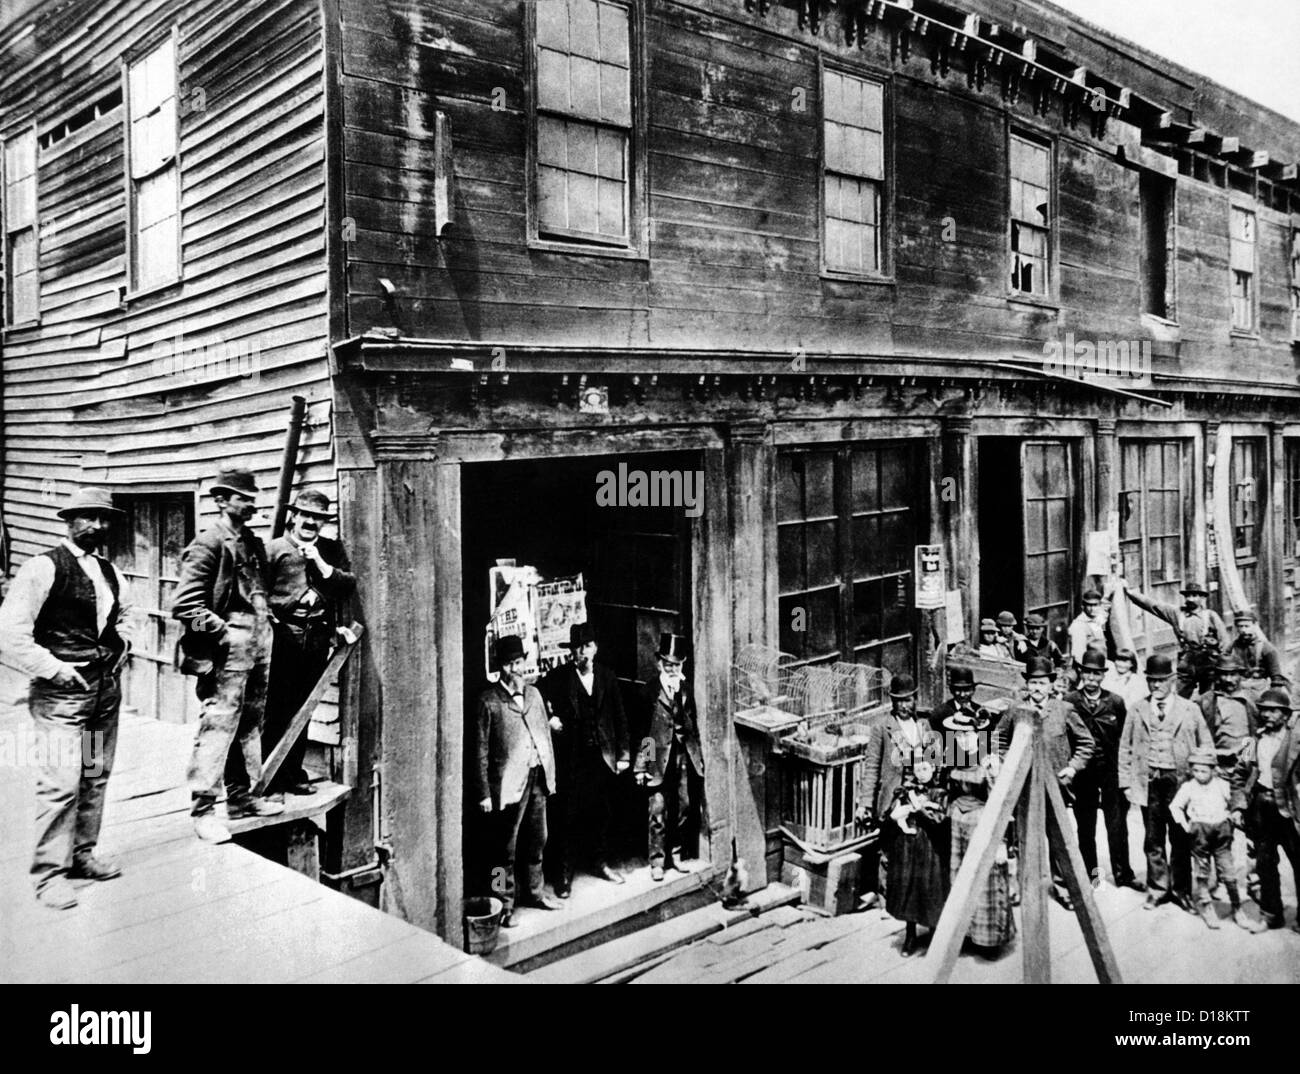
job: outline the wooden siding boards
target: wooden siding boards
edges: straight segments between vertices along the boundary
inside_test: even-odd
[[[454,340],[585,345],[620,343],[707,349],[720,345],[852,354],[918,353],[951,357],[1040,355],[1043,343],[1071,330],[1081,338],[1152,339],[1139,313],[1137,172],[1115,158],[1114,145],[1136,135],[1118,122],[1105,140],[1031,114],[1028,98],[1007,106],[992,87],[972,91],[961,72],[936,80],[922,56],[906,64],[890,61],[888,34],[869,35],[861,49],[842,45],[830,22],[820,39],[799,28],[792,8],[776,4],[763,21],[730,0],[646,5],[648,256],[630,261],[529,248],[525,213],[526,43],[518,4],[504,3],[418,5],[394,1],[375,7],[343,2],[342,54],[346,212],[358,229],[348,249],[348,332],[396,328],[406,335]],[[889,82],[892,118],[892,284],[825,278],[820,274],[819,60]],[[1288,312],[1282,232],[1260,211],[1260,277],[1260,342],[1227,338],[1226,207],[1221,226],[1197,209],[1194,233],[1181,229],[1191,204],[1223,202],[1224,193],[1180,177],[1178,311],[1177,369],[1199,377],[1221,367],[1228,346],[1265,380],[1288,384],[1293,362],[1284,335]],[[1055,298],[1040,308],[1007,302],[1006,137],[1008,124],[1043,132],[1056,143],[1058,278]],[[432,204],[433,114],[440,109],[453,118],[456,220],[455,233],[438,238]],[[1201,230],[1226,264],[1183,272]],[[938,238],[949,215],[957,228],[952,242]],[[1177,96],[1178,80],[1165,80],[1165,100]],[[492,108],[493,90],[504,93],[504,108]],[[804,90],[803,110],[795,107],[793,90]],[[379,279],[394,283],[394,295],[384,295]]]
[[[5,511],[18,561],[47,547],[63,530],[53,511],[76,484],[95,479],[129,494],[131,486],[170,481],[203,491],[218,468],[239,464],[254,470],[263,491],[260,524],[267,536],[290,395],[303,394],[311,404],[295,481],[336,493],[331,435],[324,213],[323,43],[317,0],[250,1],[132,0],[108,4],[87,1],[38,11],[35,53],[21,55],[10,46],[14,25],[0,32],[0,109],[9,121],[34,116],[42,126],[91,103],[121,85],[120,60],[176,25],[180,29],[178,60],[182,282],[123,304],[119,291],[127,285],[123,106],[38,154],[38,218],[41,222],[41,324],[4,334]],[[176,370],[166,348],[181,343],[215,346],[200,367]],[[335,717],[332,692],[312,737],[332,740]],[[200,497],[200,528],[212,520],[211,499]]]

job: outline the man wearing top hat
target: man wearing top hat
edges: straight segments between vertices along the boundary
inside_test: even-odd
[[[1118,781],[1128,801],[1141,809],[1145,834],[1144,845],[1147,861],[1147,910],[1169,900],[1195,915],[1189,839],[1169,810],[1179,787],[1190,775],[1190,756],[1194,750],[1213,747],[1213,740],[1198,707],[1173,691],[1174,668],[1170,657],[1157,653],[1148,656],[1144,670],[1151,696],[1138,702],[1124,723],[1118,750]]]
[[[69,909],[78,903],[70,879],[108,880],[121,875],[117,864],[94,853],[100,831],[107,785],[114,761],[120,702],[120,673],[128,655],[133,623],[121,574],[97,552],[110,530],[124,516],[104,489],[82,488],[57,513],[67,524],[67,536],[50,550],[32,557],[19,570],[0,609],[0,644],[8,661],[31,677],[29,707],[43,755],[36,782],[36,840],[31,873],[39,902],[52,909]]]
[[[1200,695],[1198,701],[1204,720],[1212,735],[1222,778],[1230,780],[1240,754],[1245,744],[1255,732],[1257,715],[1255,702],[1241,689],[1241,678],[1244,668],[1236,654],[1230,651],[1220,655],[1215,670],[1215,688]]]
[[[1027,717],[1040,727],[1050,765],[1063,789],[1063,798],[1070,800],[1074,783],[1093,761],[1096,745],[1092,734],[1073,706],[1060,697],[1053,696],[1053,684],[1056,672],[1050,661],[1041,657],[1031,657],[1024,665],[1026,698],[1012,706],[1000,722],[996,733],[999,755],[1004,756],[1010,746],[1017,721]],[[1067,910],[1074,906],[1064,883],[1065,870],[1069,868],[1068,859],[1054,849],[1051,860],[1054,896]],[[1055,815],[1049,811],[1049,823],[1056,824]]]
[[[689,655],[685,636],[663,632],[656,655],[657,673],[646,682],[641,698],[646,735],[640,742],[633,769],[638,785],[648,789],[648,843],[652,880],[663,880],[665,868],[681,868],[680,859],[691,842],[697,841],[702,817],[703,777],[704,768],[695,705],[684,676],[684,664]]]
[[[250,793],[261,773],[261,734],[265,709],[272,642],[267,586],[267,561],[262,543],[246,524],[257,513],[255,476],[246,468],[222,471],[209,490],[219,513],[217,519],[188,545],[183,554],[180,577],[173,598],[171,614],[186,626],[181,645],[186,655],[185,671],[197,675],[196,693],[203,706],[187,776],[192,800],[191,814],[198,837],[215,843],[229,839],[229,832],[214,814],[221,783],[225,782],[227,818],[274,815],[283,812],[283,806]],[[231,757],[237,742],[239,755]]]
[[[1177,693],[1187,699],[1196,690],[1205,691],[1210,689],[1218,656],[1229,643],[1229,633],[1221,617],[1205,605],[1209,594],[1203,583],[1192,581],[1179,592],[1185,598],[1182,608],[1160,601],[1127,586],[1123,577],[1116,580],[1117,587],[1122,587],[1134,604],[1171,625],[1178,643],[1178,670]]]
[[[570,661],[552,670],[538,686],[561,726],[555,736],[557,772],[563,791],[558,795],[561,817],[549,816],[548,859],[554,854],[558,874],[553,881],[557,896],[568,898],[577,864],[585,857],[596,875],[614,884],[624,884],[624,877],[613,868],[608,857],[612,850],[615,807],[619,792],[618,777],[631,767],[627,725],[618,679],[611,670],[594,660],[599,648],[591,622],[571,625],[569,643]]]
[[[1242,750],[1233,781],[1233,819],[1253,838],[1259,883],[1258,903],[1267,928],[1281,928],[1285,923],[1279,873],[1280,857],[1285,854],[1291,866],[1296,888],[1300,893],[1300,718],[1293,712],[1289,691],[1276,687],[1265,690],[1259,699],[1257,734],[1250,737]],[[1300,908],[1293,929],[1300,933]]]
[[[516,902],[516,860],[524,855],[527,873],[527,894],[519,903],[547,910],[559,910],[564,905],[545,891],[543,865],[547,837],[547,797],[559,789],[551,731],[559,721],[550,722],[541,693],[524,679],[527,662],[522,637],[507,634],[496,641],[495,655],[500,678],[479,696],[475,724],[475,786],[481,812],[494,819],[496,846],[493,889],[504,901],[503,927],[514,927],[513,913]]]
[[[949,718],[959,714],[971,719],[979,715],[985,727],[993,722],[993,715],[986,712],[974,702],[975,682],[973,671],[967,667],[955,666],[948,669],[948,681],[950,697],[930,712],[929,719],[932,726],[936,731],[942,733],[946,722]]]
[[[1096,752],[1087,767],[1073,780],[1074,806],[1081,855],[1095,888],[1101,884],[1096,841],[1097,812],[1100,805],[1105,826],[1112,871],[1116,886],[1145,890],[1145,885],[1137,880],[1130,864],[1127,827],[1128,801],[1120,791],[1117,772],[1119,740],[1126,717],[1126,705],[1120,696],[1101,687],[1107,667],[1105,651],[1094,647],[1086,650],[1081,659],[1078,689],[1064,695],[1064,701],[1072,705],[1092,735],[1096,745]]]
[[[274,636],[263,739],[265,754],[273,750],[326,668],[341,619],[340,608],[356,587],[342,543],[319,535],[323,523],[335,520],[328,497],[317,490],[299,491],[290,507],[285,534],[272,540],[267,550],[270,609],[272,613]],[[272,794],[311,794],[310,780],[302,765],[308,738],[301,733],[267,790]]]
[[[1256,612],[1248,607],[1234,611],[1234,622],[1236,633],[1229,650],[1244,665],[1243,686],[1249,696],[1258,696],[1267,687],[1290,689],[1290,680],[1283,670],[1278,650],[1267,639],[1260,628]]]

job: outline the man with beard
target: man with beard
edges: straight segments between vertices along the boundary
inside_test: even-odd
[[[637,783],[648,790],[648,842],[652,881],[662,881],[667,867],[681,869],[681,857],[697,855],[689,843],[697,842],[702,815],[703,763],[695,704],[685,681],[684,664],[688,656],[685,636],[663,632],[656,655],[657,673],[646,682],[641,698],[644,715],[641,724],[648,730],[638,749],[634,771]]]
[[[326,667],[340,622],[339,606],[355,589],[355,579],[341,542],[320,536],[321,523],[334,520],[328,497],[319,491],[304,490],[294,498],[284,535],[273,540],[269,547],[270,606],[274,616],[274,639],[263,742],[268,752],[275,748]],[[308,741],[305,732],[299,736],[267,790],[273,795],[312,793],[309,778],[302,765]]]
[[[480,812],[495,819],[494,889],[505,903],[501,927],[512,928],[516,896],[516,854],[524,853],[527,865],[527,894],[523,904],[547,910],[561,910],[564,905],[545,891],[543,871],[544,851],[548,835],[546,816],[547,795],[558,790],[550,722],[541,693],[524,679],[527,662],[522,639],[517,634],[500,637],[495,648],[500,680],[486,689],[479,698],[475,724],[476,789]]]
[[[1221,616],[1206,607],[1209,591],[1200,582],[1191,582],[1179,592],[1185,600],[1181,608],[1162,602],[1131,588],[1121,578],[1116,581],[1117,587],[1122,587],[1134,604],[1172,626],[1178,643],[1178,695],[1189,699],[1194,690],[1206,691],[1210,688],[1217,659],[1230,637]]]
[[[1072,705],[1052,694],[1055,670],[1049,660],[1032,656],[1025,664],[1026,698],[1010,709],[999,724],[997,735],[999,755],[1004,757],[1010,746],[1017,720],[1024,712],[1041,730],[1050,764],[1063,791],[1063,796],[1068,802],[1075,779],[1089,766],[1096,748],[1093,736]],[[1064,908],[1073,910],[1073,903],[1065,886],[1064,875],[1070,864],[1063,854],[1054,851],[1052,855],[1053,895]],[[1048,811],[1049,824],[1058,824],[1054,813]]]
[[[119,681],[132,634],[131,612],[120,573],[97,552],[113,525],[124,516],[104,489],[82,488],[57,513],[67,523],[67,537],[51,549],[28,560],[19,570],[0,609],[0,643],[8,660],[31,677],[29,709],[45,757],[36,777],[36,840],[31,873],[38,901],[50,909],[71,909],[78,901],[69,879],[110,880],[122,872],[115,862],[95,855],[108,783],[114,761],[121,694]]]
[[[1267,687],[1290,689],[1290,680],[1283,671],[1280,656],[1275,646],[1271,644],[1260,629],[1256,613],[1251,608],[1243,608],[1234,612],[1234,622],[1237,633],[1229,650],[1244,665],[1243,685],[1249,696],[1256,697]]]
[[[197,675],[196,692],[203,706],[187,776],[192,798],[191,814],[197,836],[209,842],[224,842],[231,836],[214,814],[219,789],[224,780],[227,795],[226,810],[229,819],[280,814],[284,806],[250,793],[261,772],[261,732],[264,718],[272,639],[266,581],[267,567],[264,546],[247,525],[257,512],[255,476],[247,469],[224,470],[210,489],[220,515],[213,524],[197,536],[183,552],[180,578],[173,597],[172,616],[185,623],[186,670]],[[238,742],[240,756],[232,756],[232,746]]]
[[[620,788],[618,778],[631,767],[627,725],[618,679],[610,669],[594,661],[599,647],[591,623],[572,624],[568,645],[571,661],[553,670],[540,684],[540,689],[560,723],[556,745],[557,777],[563,789],[558,796],[561,817],[549,816],[548,859],[556,861],[555,892],[561,899],[569,896],[576,867],[583,858],[596,875],[614,884],[624,884],[625,878],[611,866],[609,856],[613,848],[615,808]]]
[[[1260,890],[1258,903],[1267,928],[1280,928],[1285,924],[1279,874],[1280,857],[1284,854],[1290,862],[1297,891],[1300,891],[1300,720],[1293,712],[1288,691],[1273,687],[1264,692],[1258,705],[1259,734],[1250,738],[1243,749],[1234,781],[1233,817],[1254,839]],[[1300,933],[1300,915],[1292,927]]]
[[[1169,811],[1178,788],[1190,775],[1190,756],[1194,750],[1212,747],[1212,738],[1197,706],[1173,692],[1174,669],[1170,658],[1162,654],[1149,655],[1144,673],[1152,696],[1138,703],[1123,725],[1118,752],[1118,782],[1129,802],[1140,807],[1145,831],[1144,847],[1147,860],[1147,897],[1143,908],[1151,910],[1168,900],[1190,913],[1197,913],[1193,897],[1189,838]],[[1166,840],[1170,851],[1166,858]]]
[[[1079,688],[1064,697],[1088,728],[1096,743],[1096,751],[1088,767],[1073,781],[1074,807],[1081,855],[1095,889],[1102,881],[1096,843],[1097,812],[1100,805],[1105,825],[1112,871],[1115,885],[1144,891],[1146,886],[1137,880],[1130,865],[1127,826],[1128,802],[1120,791],[1118,781],[1118,744],[1126,716],[1125,702],[1116,694],[1102,689],[1102,680],[1106,670],[1105,652],[1098,648],[1088,648],[1081,659]]]

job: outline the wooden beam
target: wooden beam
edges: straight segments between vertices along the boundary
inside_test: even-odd
[[[1260,150],[1252,153],[1248,167],[1255,169],[1261,169],[1267,167],[1270,162],[1270,156],[1268,152]]]
[[[1058,860],[1068,858],[1068,867],[1065,871],[1065,882],[1074,904],[1088,950],[1101,983],[1122,983],[1118,967],[1094,898],[1089,876],[1081,856],[1068,811],[1054,773],[1043,772],[1043,781],[1048,803],[1048,839]]]
[[[1221,143],[1219,152],[1221,156],[1226,156],[1236,153],[1240,148],[1239,138],[1232,136],[1225,136],[1221,138]]]
[[[1187,144],[1204,144],[1209,133],[1206,128],[1198,127],[1187,133],[1185,140]]]
[[[1039,734],[1035,739],[1034,764],[1028,780],[1028,801],[1020,833],[1020,882],[1024,984],[1049,984],[1051,980],[1047,884],[1049,880],[1047,855],[1044,771],[1050,768],[1045,755],[1044,745]]]
[[[1033,761],[1034,729],[1028,719],[1017,723],[1000,775],[994,785],[961,864],[928,949],[926,964],[935,966],[933,977],[934,983],[946,983],[955,967],[977,900],[984,890],[998,848],[1030,774]]]

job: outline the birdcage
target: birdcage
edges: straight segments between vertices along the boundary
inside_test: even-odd
[[[791,691],[791,678],[799,668],[796,657],[767,646],[749,645],[741,649],[733,662],[733,696],[737,723],[765,733],[774,739],[798,726],[803,715]]]

